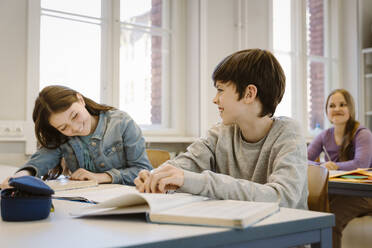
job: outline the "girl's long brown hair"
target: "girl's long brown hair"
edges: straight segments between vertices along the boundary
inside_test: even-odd
[[[346,124],[342,141],[339,151],[339,155],[340,161],[345,161],[352,160],[354,157],[354,151],[352,141],[357,130],[360,124],[359,122],[355,120],[355,106],[353,98],[349,92],[347,90],[343,89],[336,89],[329,94],[326,101],[326,114],[329,100],[331,96],[337,93],[339,93],[343,95],[346,101],[347,107],[349,111],[350,117]]]
[[[33,120],[35,124],[35,134],[39,144],[43,147],[51,149],[55,149],[68,140],[68,137],[64,135],[52,126],[50,125],[49,120],[51,114],[66,111],[73,103],[78,101],[77,94],[82,95],[86,105],[85,107],[91,115],[98,116],[101,111],[107,111],[115,108],[114,107],[99,104],[76,91],[67,87],[56,85],[52,85],[44,88],[39,94],[35,102],[35,106],[33,112]]]

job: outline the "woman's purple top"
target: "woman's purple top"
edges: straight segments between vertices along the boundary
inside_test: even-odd
[[[329,129],[325,130],[318,135],[308,147],[308,156],[309,164],[318,165],[321,163],[315,161],[323,150],[323,145],[328,153],[332,161],[336,163],[340,170],[351,170],[359,168],[365,168],[372,167],[372,134],[370,130],[362,126],[359,126],[356,132],[352,141],[354,156],[352,160],[341,162],[339,162],[339,156],[338,152],[340,148],[335,142],[334,133],[334,127]],[[325,154],[325,161],[329,160]]]

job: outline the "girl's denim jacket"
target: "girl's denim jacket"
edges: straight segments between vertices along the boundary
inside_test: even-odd
[[[94,173],[100,173],[105,172],[111,175],[113,183],[130,185],[134,185],[133,182],[140,170],[144,169],[151,170],[152,168],[148,159],[145,147],[145,142],[141,130],[127,113],[117,110],[111,110],[104,112],[100,112],[99,121],[88,146],[94,165]],[[71,172],[84,167],[83,144],[81,140],[77,137],[70,137],[68,141],[55,149],[49,149],[43,148],[39,149],[21,169],[30,169],[36,172],[36,176],[40,177],[59,164],[62,157],[64,157],[67,165]]]

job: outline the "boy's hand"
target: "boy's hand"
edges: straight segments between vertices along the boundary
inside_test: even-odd
[[[98,182],[99,183],[111,183],[112,181],[112,180],[111,176],[107,173],[94,173],[89,171],[82,168],[79,168],[79,169],[73,172],[70,177],[73,180],[82,180],[80,181],[87,180],[94,180]]]
[[[183,170],[169,164],[164,164],[164,165],[152,171],[151,173],[147,171],[142,170],[137,177],[134,182],[136,184],[136,188],[141,192],[150,193],[165,193],[169,190],[174,190],[182,186],[184,182],[184,174]]]
[[[327,168],[329,170],[338,170],[339,168],[334,162],[330,161],[327,162],[322,164],[322,166]]]
[[[136,187],[136,188],[140,193],[144,193],[145,192],[146,184],[148,184],[148,181],[150,177],[150,171],[146,170],[141,170],[136,178],[135,177],[134,183]]]

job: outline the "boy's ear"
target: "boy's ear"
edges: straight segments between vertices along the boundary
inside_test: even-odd
[[[257,87],[255,85],[251,84],[250,84],[246,87],[244,96],[244,100],[246,103],[250,103],[252,102],[256,99],[257,93]]]
[[[82,104],[84,106],[85,106],[85,102],[84,99],[81,94],[77,93],[76,96],[78,100],[78,102]]]

